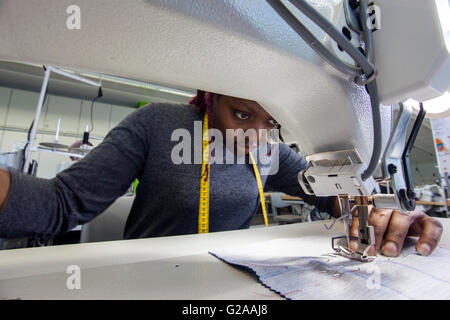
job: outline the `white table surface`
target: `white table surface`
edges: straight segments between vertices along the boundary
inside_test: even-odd
[[[283,238],[295,238],[321,234],[329,236],[333,236],[343,231],[342,225],[338,224],[329,232],[323,227],[324,221],[312,222],[243,230],[194,235],[115,241],[0,251],[0,299],[20,298],[25,299],[282,299],[279,295],[259,284],[255,277],[249,273],[229,265],[212,256],[208,251],[223,248],[246,245],[262,241]],[[68,290],[65,284],[70,275],[66,271],[69,265],[78,265],[81,271],[81,289]],[[450,246],[450,234],[445,231],[450,225],[450,219],[439,219],[444,225],[444,233],[441,240],[441,245]]]

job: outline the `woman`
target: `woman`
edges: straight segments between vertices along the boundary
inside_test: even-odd
[[[11,171],[0,173],[0,204],[3,208],[0,214],[0,237],[10,238],[34,235],[54,235],[69,230],[77,225],[86,223],[105,210],[115,199],[123,194],[136,177],[140,181],[124,233],[124,239],[199,233],[199,205],[201,179],[209,179],[209,232],[248,228],[260,201],[254,168],[249,163],[249,154],[266,143],[262,133],[277,127],[276,121],[255,101],[199,91],[188,105],[160,103],[153,103],[134,112],[108,133],[104,141],[83,159],[50,180],[38,179]],[[406,216],[390,210],[372,210],[371,223],[375,227],[376,245],[368,254],[376,254],[385,238],[382,253],[393,257],[399,254],[406,235],[421,235],[416,247],[419,253],[429,255],[436,247],[442,233],[442,227],[439,222],[418,211]],[[297,173],[307,167],[306,161],[286,145],[279,144],[276,173],[261,175],[262,184],[268,189],[280,191],[290,195],[299,196],[322,211],[339,216],[339,209],[335,198],[319,198],[305,195],[297,181]],[[186,160],[187,149],[179,150],[180,141],[174,138],[174,132],[182,132],[194,136],[201,121],[222,134],[225,155],[233,154],[232,160],[244,159],[243,163],[230,163],[205,165],[198,161],[174,161],[174,155]],[[227,129],[256,132],[255,139],[245,138],[243,144],[239,144],[239,135],[227,136]],[[202,159],[202,149],[193,143],[191,149],[194,159]],[[223,147],[216,141],[209,141],[215,143],[214,154]],[[352,231],[357,236],[356,222]],[[268,154],[275,160],[269,149]]]

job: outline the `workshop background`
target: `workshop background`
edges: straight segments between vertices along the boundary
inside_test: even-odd
[[[27,133],[35,115],[44,72],[43,67],[39,66],[5,62],[0,62],[0,153],[14,152],[24,147],[27,139]],[[38,132],[36,144],[43,142],[54,142],[58,119],[61,119],[58,142],[69,146],[82,138],[87,124],[91,129],[91,107],[92,101],[97,95],[96,89],[86,85],[80,84],[75,81],[53,75],[49,82],[48,95],[41,113],[38,126]],[[171,93],[170,88],[152,87],[144,87],[144,84],[106,76],[102,79],[104,96],[93,103],[93,129],[90,135],[90,141],[94,146],[98,145],[110,130],[131,113],[143,102],[162,102],[187,103],[190,98],[189,93]],[[62,166],[70,164],[71,160],[67,155],[42,152],[34,152],[32,158],[38,162],[37,177],[50,178],[54,177]]]

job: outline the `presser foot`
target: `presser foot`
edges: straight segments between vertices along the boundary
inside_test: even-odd
[[[373,261],[376,257],[377,256],[371,256],[367,254],[370,247],[369,245],[361,250],[354,251],[347,247],[337,244],[336,245],[336,240],[344,239],[348,239],[347,238],[346,236],[339,236],[337,237],[333,237],[332,240],[332,247],[333,249],[336,253],[349,259],[355,260],[363,262],[369,262]]]
[[[376,256],[369,256],[368,252],[370,248],[375,242],[374,227],[369,225],[369,197],[365,196],[360,196],[354,197],[355,205],[352,209],[350,203],[350,197],[346,195],[339,196],[341,208],[341,218],[344,222],[346,231],[346,236],[332,237],[332,248],[339,254],[345,257],[363,262],[369,262],[374,260]],[[352,221],[352,216],[356,209],[357,213],[358,225],[358,237],[350,236],[350,228]],[[355,251],[350,249],[350,240],[358,240],[358,249]],[[336,243],[336,240],[346,238],[346,246],[340,245]]]

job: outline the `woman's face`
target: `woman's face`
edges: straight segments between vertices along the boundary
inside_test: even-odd
[[[226,141],[227,137],[227,129],[235,130],[232,137],[234,141],[234,152],[240,154],[246,154],[251,150],[255,148],[260,144],[266,142],[266,134],[269,130],[276,129],[278,125],[271,115],[264,110],[257,102],[250,100],[228,96],[222,95],[214,97],[214,119],[215,127],[220,130]]]

